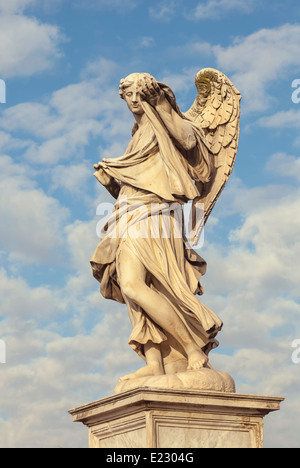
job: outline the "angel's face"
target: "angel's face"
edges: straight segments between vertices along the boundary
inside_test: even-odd
[[[141,115],[145,112],[144,111],[141,104],[140,93],[139,95],[138,87],[136,83],[133,83],[133,84],[125,89],[124,98],[128,106],[128,107],[132,113],[137,115]]]

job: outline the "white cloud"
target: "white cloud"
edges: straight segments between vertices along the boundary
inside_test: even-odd
[[[199,3],[195,9],[193,10],[192,14],[189,14],[189,19],[199,20],[214,19],[219,19],[223,17],[225,13],[235,12],[250,13],[255,7],[257,3],[256,0],[249,0],[246,2],[243,0],[209,0],[205,3]]]
[[[82,272],[87,271],[90,277],[91,272],[91,268],[89,261],[99,241],[96,234],[96,218],[89,222],[76,221],[66,227],[67,239],[70,251],[70,256],[72,264],[77,272]]]
[[[63,0],[6,0],[0,0],[0,12],[3,14],[20,14],[29,9],[34,10],[42,7],[46,12],[53,11],[56,7],[60,5]]]
[[[284,129],[287,128],[300,128],[300,109],[291,109],[287,111],[281,111],[274,114],[270,116],[264,116],[258,120],[258,124],[263,127],[270,128]]]
[[[46,13],[52,12],[56,10],[64,0],[0,0],[0,13],[4,15],[21,14],[25,12],[29,13],[34,12],[41,9]]]
[[[106,315],[100,310],[101,299],[96,282],[90,273],[92,288],[86,286],[80,293],[70,290],[69,283],[62,285],[60,289],[49,287],[32,288],[20,277],[11,277],[0,269],[1,339],[5,339],[7,347],[7,364],[1,368],[0,397],[1,414],[0,419],[1,447],[34,447],[38,448],[63,447],[87,447],[86,428],[80,425],[74,426],[67,412],[70,408],[94,399],[98,395],[111,394],[125,368],[129,368],[138,360],[127,344],[130,328],[126,307],[116,304],[108,305]],[[118,333],[115,333],[115,323],[118,323]],[[77,254],[83,249],[81,244]],[[20,430],[15,431],[16,424]],[[75,237],[73,230],[73,242]]]
[[[196,73],[200,70],[196,67],[183,69],[181,73],[175,74],[173,73],[169,74],[165,73],[159,81],[166,83],[173,90],[176,95],[176,97],[189,91],[192,89],[195,91],[195,95],[196,97],[195,79]],[[182,109],[183,112],[188,109]]]
[[[223,248],[222,245],[209,244],[209,236],[206,237],[208,244],[203,255],[208,262],[208,271],[205,283],[207,297],[203,296],[204,301],[224,318],[224,330],[221,345],[235,348],[244,347],[256,350],[259,346],[264,353],[273,348],[274,353],[281,353],[281,347],[286,339],[289,347],[294,333],[300,333],[299,322],[297,318],[299,311],[299,286],[300,276],[295,259],[300,258],[299,229],[300,194],[298,187],[291,187],[287,190],[284,184],[275,187],[271,186],[249,189],[243,186],[233,185],[226,191],[225,204],[231,199],[231,208],[242,217],[240,225],[230,233],[230,245]],[[289,163],[289,175],[299,176],[299,160],[286,155],[280,157],[273,155],[269,162],[270,166],[274,160]],[[223,214],[224,200],[219,208]],[[280,163],[276,169],[281,172]],[[286,363],[290,363],[288,354]],[[215,214],[219,214],[217,206]]]
[[[105,396],[111,394],[120,374],[129,366],[132,360],[126,346],[120,346],[119,336],[126,337],[128,330],[122,326],[124,322],[122,313],[116,312],[107,316],[103,320],[99,319],[100,325],[94,328],[90,334],[79,334],[74,337],[44,336],[40,332],[38,338],[43,346],[44,356],[40,352],[27,364],[6,365],[3,369],[0,386],[1,392],[0,402],[1,408],[5,408],[4,415],[9,417],[7,421],[0,419],[1,446],[9,448],[24,448],[28,447],[43,448],[81,448],[87,448],[88,444],[86,429],[83,425],[73,425],[71,416],[67,413],[69,409],[92,400],[103,391]],[[113,338],[116,320],[120,326],[118,335]],[[27,348],[26,342],[22,340],[20,344]],[[13,344],[8,339],[8,346]],[[18,425],[18,431],[14,430]]]
[[[36,356],[36,353],[43,354],[43,339],[57,337],[58,329],[56,323],[52,328],[48,325],[48,329],[43,329],[43,324],[54,322],[59,317],[63,318],[67,308],[66,307],[67,302],[64,298],[61,290],[45,286],[31,287],[22,276],[9,274],[1,267],[0,272],[1,332],[1,338],[9,338],[9,360],[11,365],[18,363],[24,364]],[[24,346],[27,340],[28,345]]]
[[[28,1],[24,4],[19,1],[8,2],[4,0],[0,6],[5,13],[0,16],[0,44],[1,66],[1,74],[3,78],[30,76],[50,69],[58,58],[62,56],[60,48],[61,43],[65,41],[65,37],[57,26],[42,23],[35,18],[26,16],[21,14],[14,14],[22,11],[27,4],[34,3]]]
[[[211,362],[214,368],[225,370],[236,380],[237,392],[279,396],[283,396],[287,399],[278,415],[271,415],[266,418],[266,446],[297,446],[298,421],[294,421],[292,415],[300,411],[299,402],[299,367],[291,362],[292,342],[300,336],[299,314],[300,306],[298,260],[300,256],[299,231],[300,195],[299,186],[287,186],[283,184],[276,186],[255,187],[250,189],[240,184],[231,184],[216,205],[214,215],[223,218],[226,214],[223,209],[230,203],[230,209],[241,217],[240,225],[230,233],[230,244],[210,243],[209,232],[206,237],[207,244],[202,254],[208,263],[208,271],[202,282],[206,291],[201,300],[219,315],[224,320],[224,327],[218,338],[220,342],[220,348],[211,353]],[[272,155],[267,164],[280,174],[282,170],[289,176],[299,180],[299,160],[289,155]],[[282,436],[279,426],[285,425],[286,435]],[[277,421],[275,425],[271,421]]]
[[[155,39],[151,36],[143,36],[139,41],[139,47],[144,48],[149,48],[153,47],[155,43]]]
[[[176,1],[174,0],[163,0],[155,5],[155,6],[149,8],[149,13],[151,18],[157,20],[165,22],[168,22],[172,20],[176,12],[178,6]]]
[[[24,155],[28,161],[40,164],[55,164],[73,158],[81,158],[83,148],[88,145],[93,137],[103,136],[103,140],[110,144],[113,137],[130,134],[130,122],[124,115],[129,111],[119,97],[117,88],[112,90],[108,85],[104,86],[100,77],[68,86],[52,94],[47,104],[31,103],[23,103],[12,107],[5,110],[0,121],[1,128],[12,135],[19,131],[26,132],[32,140],[23,145],[28,147]],[[13,138],[6,133],[5,139],[8,141]],[[95,154],[95,163],[99,160],[99,156]]]
[[[288,79],[286,87],[292,91],[291,85],[293,80],[300,68],[300,57],[297,53],[300,33],[300,24],[287,24],[273,29],[262,29],[245,37],[236,37],[229,46],[214,45],[208,42],[190,41],[183,45],[171,47],[167,50],[173,57],[182,56],[192,56],[201,61],[207,56],[216,64],[211,66],[217,68],[229,77],[242,94],[242,109],[243,115],[249,112],[265,112],[276,99],[278,98],[268,90],[275,84],[282,84],[284,79]],[[165,72],[161,81],[165,81],[178,92],[190,89],[194,84],[195,75],[201,67],[185,69],[177,74]],[[298,108],[287,111],[282,111],[272,116],[260,120],[259,124],[270,127],[291,126],[298,129],[300,119]]]
[[[75,196],[77,195],[84,196],[84,192],[87,180],[90,179],[92,180],[92,168],[87,164],[82,163],[80,164],[64,165],[66,166],[61,165],[55,166],[52,172],[52,183],[51,188],[54,190],[62,188]]]
[[[49,164],[53,165],[72,158],[83,158],[83,148],[89,144],[92,138],[102,136],[102,140],[106,145],[117,144],[126,136],[127,140],[133,124],[128,117],[128,110],[123,101],[119,98],[118,89],[118,80],[114,88],[108,83],[117,68],[114,62],[100,59],[93,63],[89,63],[84,72],[85,78],[81,82],[69,85],[53,93],[44,104],[29,102],[22,103],[5,110],[0,119],[0,125],[4,131],[6,141],[13,140],[13,135],[20,131],[28,134],[30,138],[24,145],[27,149],[24,156],[28,161],[40,164]],[[95,155],[95,163],[100,159],[100,155]]]
[[[68,210],[60,205],[57,200],[46,195],[30,177],[31,169],[25,165],[14,164],[10,157],[2,155],[0,159],[1,174],[0,179],[0,214],[1,222],[0,245],[8,251],[10,260],[14,262],[22,262],[32,264],[38,264],[56,262],[60,257],[60,250],[63,244],[62,227],[69,214]]]
[[[242,0],[208,0],[198,3],[196,7],[189,5],[189,2],[183,2],[179,0],[163,0],[150,7],[149,10],[150,18],[165,22],[169,22],[177,15],[183,16],[187,19],[193,21],[214,19],[220,19],[224,17],[224,15],[235,14],[239,12],[246,14],[248,14],[252,12],[258,4],[257,0],[250,0],[246,2]]]
[[[54,135],[62,128],[57,122],[55,115],[51,115],[50,108],[46,105],[38,103],[25,102],[4,110],[0,119],[0,124],[3,129],[12,132],[22,131],[41,138],[46,138]]]
[[[273,29],[262,29],[244,38],[237,38],[231,46],[223,47],[219,45],[214,47],[213,49],[219,68],[226,73],[229,73],[231,78],[238,89],[242,92],[247,110],[250,111],[264,111],[273,99],[268,92],[268,86],[274,82],[280,82],[283,76],[283,72],[292,72],[296,70],[300,70],[300,57],[298,51],[299,46],[300,24],[287,24]]]
[[[75,6],[82,8],[85,8],[97,10],[113,10],[118,13],[123,13],[129,10],[135,9],[139,5],[140,0],[89,0],[88,2],[85,0],[76,0]]]
[[[80,148],[88,144],[91,135],[98,135],[103,128],[100,122],[93,118],[100,112],[98,102],[99,95],[96,88],[85,83],[81,83],[77,85],[73,85],[54,93],[48,105],[36,103],[23,103],[4,110],[0,123],[2,128],[13,133],[20,131],[28,133],[33,139],[28,145],[25,155],[28,160],[39,163],[56,164],[61,160],[65,160],[80,153]],[[90,92],[85,94],[86,89]]]
[[[19,138],[14,138],[8,133],[1,131],[0,132],[0,152],[5,152],[6,150],[15,149],[21,149],[25,148],[31,144],[32,144],[32,141],[28,140],[23,140]]]
[[[293,156],[288,155],[284,153],[275,153],[268,161],[266,167],[268,171],[278,175],[282,178],[282,177],[286,177],[293,178],[300,182],[300,158]]]
[[[0,0],[0,12],[5,14],[9,13],[10,14],[23,12],[27,7],[35,5],[37,0],[8,0],[10,1],[4,0]]]
[[[189,57],[193,58],[193,61],[197,60],[201,57],[204,56],[205,59],[210,56],[213,56],[213,45],[208,42],[200,41],[195,42],[191,41],[184,44],[179,45],[175,46],[172,46],[167,49],[167,55],[173,58],[177,58],[181,56],[185,57]],[[201,58],[199,64],[204,59]]]
[[[98,80],[102,83],[105,83],[110,80],[113,75],[119,70],[118,64],[112,60],[102,57],[98,57],[93,60],[88,62],[83,69],[81,73],[81,76],[83,80],[92,78],[96,78]]]
[[[8,274],[4,268],[0,269],[0,281],[1,339],[5,340],[7,351],[7,364],[1,368],[0,397],[1,414],[0,419],[1,447],[87,447],[86,428],[80,425],[74,426],[67,410],[103,394],[111,394],[125,368],[130,369],[138,359],[126,343],[131,329],[126,307],[106,300],[105,313],[101,310],[104,300],[99,292],[99,285],[93,277],[89,260],[99,240],[96,235],[96,219],[86,223],[78,221],[71,224],[64,217],[65,241],[66,247],[64,260],[70,272],[70,276],[62,280],[60,286],[31,286],[19,275]],[[11,187],[11,192],[6,192],[5,202],[9,211],[14,201],[11,196],[13,191],[24,204],[24,211],[19,220],[19,229],[10,233],[12,244],[19,242],[18,249],[24,249],[27,225],[33,234],[36,226],[35,215],[43,224],[44,214],[42,208],[34,199],[28,200],[26,191],[33,191],[35,195],[40,195],[45,207],[50,198],[34,187],[34,183],[27,177],[28,167],[14,164],[10,158],[2,156],[1,175]],[[62,212],[48,213],[47,218],[50,228],[54,231]],[[1,204],[0,215],[3,220],[1,236],[13,225],[13,220],[4,217]],[[32,251],[35,246],[35,238],[31,246],[26,245],[24,250],[37,264],[39,260]],[[39,235],[47,246],[49,239],[45,237],[45,229],[39,229]],[[34,213],[32,218],[24,220],[30,210]],[[118,334],[114,333],[116,321],[118,325]],[[2,194],[0,200],[5,201]]]

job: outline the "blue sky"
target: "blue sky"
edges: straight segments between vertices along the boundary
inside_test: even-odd
[[[96,208],[99,202],[113,202],[93,177],[93,164],[105,157],[121,156],[128,144],[133,120],[118,93],[119,80],[133,72],[147,72],[172,87],[182,110],[187,111],[195,98],[194,78],[197,71],[206,67],[217,68],[230,77],[243,96],[242,104],[240,146],[234,172],[207,224],[202,254],[208,263],[208,272],[203,281],[205,293],[202,300],[224,320],[224,329],[219,337],[220,347],[211,354],[211,365],[234,376],[238,392],[287,397],[280,412],[266,417],[265,447],[299,447],[299,419],[300,365],[292,362],[292,341],[300,339],[299,304],[300,157],[300,104],[292,101],[293,81],[300,78],[300,6],[294,0],[266,2],[237,0],[176,0],[148,2],[141,0],[0,0],[0,79],[6,80],[7,104],[0,104],[0,220],[0,339],[6,343],[6,364],[0,364],[0,447],[87,447],[86,428],[71,423],[68,409],[111,394],[120,376],[140,366],[139,359],[127,344],[130,328],[126,307],[103,299],[91,274],[89,260],[98,242]]]

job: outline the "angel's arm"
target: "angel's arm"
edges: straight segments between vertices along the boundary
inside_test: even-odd
[[[179,116],[172,107],[157,83],[155,80],[147,77],[143,84],[141,92],[141,98],[149,102],[155,108],[169,133],[180,145],[184,150],[191,150],[196,146],[197,142],[192,126],[184,119]]]
[[[192,127],[187,120],[182,119],[175,111],[171,106],[167,99],[163,96],[158,102],[156,106],[156,109],[161,118],[170,134],[180,145],[184,149],[188,151],[192,149],[196,146],[197,142],[196,137],[194,131]]]

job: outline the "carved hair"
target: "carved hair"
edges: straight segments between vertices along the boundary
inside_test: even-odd
[[[120,81],[119,92],[121,98],[124,99],[125,93],[126,88],[127,88],[138,82],[139,80],[140,79],[146,76],[152,78],[153,78],[150,74],[146,73],[135,73],[128,75],[125,79],[121,79]]]
[[[144,77],[155,79],[153,76],[147,73],[134,73],[129,75],[124,79],[120,79],[119,93],[121,98],[125,100],[125,90],[129,87],[136,83],[139,84],[138,81]],[[173,108],[182,118],[186,118],[181,112],[179,107],[178,107],[174,93],[170,87],[161,82],[157,82],[163,92],[164,92],[165,96]]]

